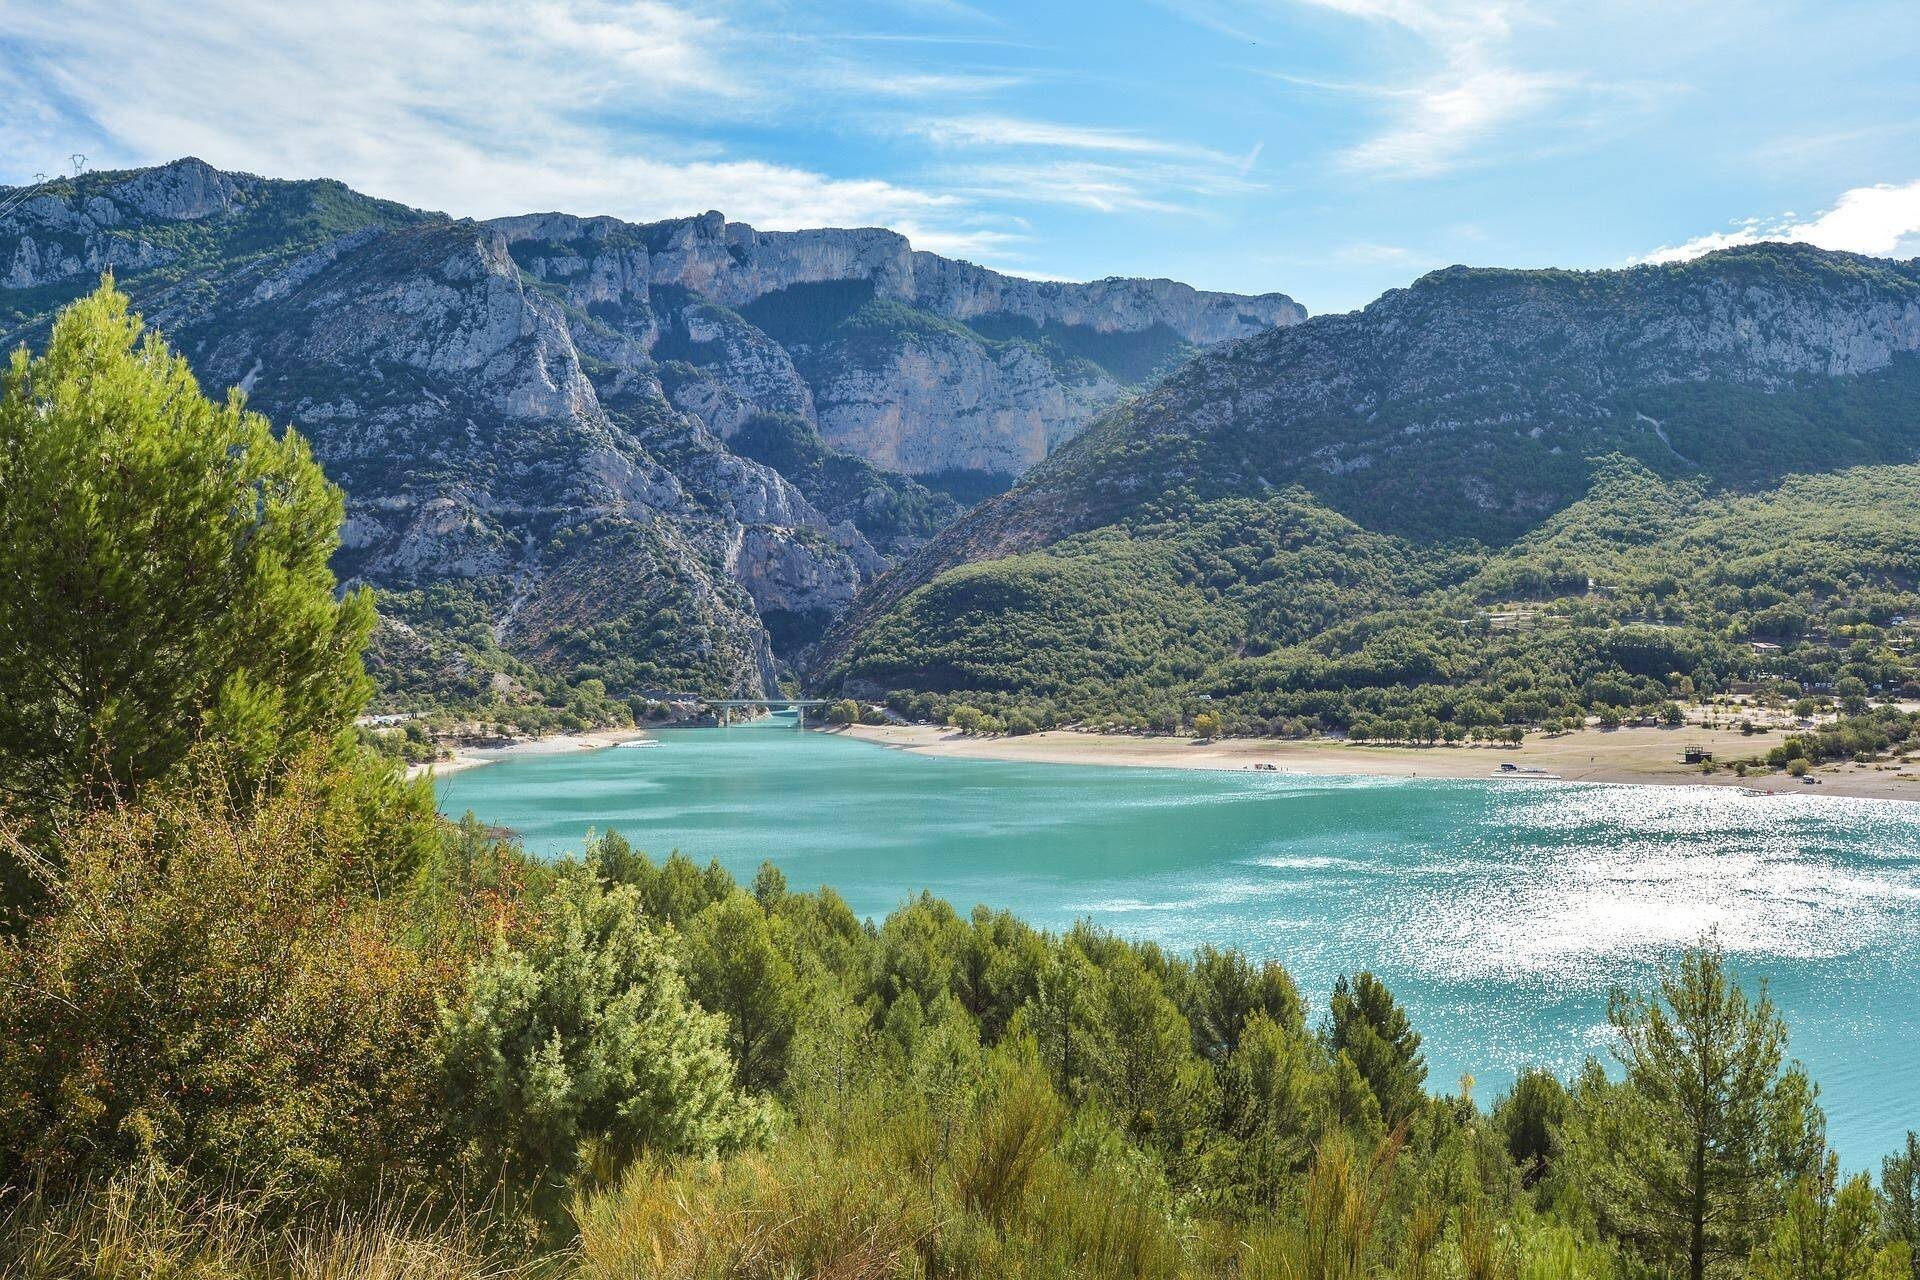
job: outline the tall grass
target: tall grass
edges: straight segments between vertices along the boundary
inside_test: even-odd
[[[179,1193],[153,1181],[126,1179],[60,1198],[23,1190],[0,1202],[0,1276],[7,1280],[553,1280],[571,1270],[571,1258],[560,1254],[532,1261],[483,1243],[479,1218],[431,1223],[420,1214],[377,1208],[360,1215],[333,1206],[302,1211],[260,1197]]]
[[[708,1163],[637,1167],[612,1188],[576,1204],[582,1280],[912,1280],[971,1277],[1041,1280],[1169,1280],[1182,1273],[1186,1246],[1167,1207],[1136,1169],[1077,1165],[1063,1154],[1060,1141],[1065,1109],[1044,1081],[1016,1068],[996,1075],[958,1123],[891,1093],[854,1103],[832,1128],[807,1127],[788,1134],[765,1151]]]

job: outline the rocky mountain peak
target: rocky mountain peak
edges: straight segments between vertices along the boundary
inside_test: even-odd
[[[0,339],[31,339],[108,266],[213,390],[238,384],[271,419],[299,427],[349,498],[342,573],[376,586],[388,621],[377,663],[391,692],[478,697],[534,679],[597,680],[618,697],[658,687],[760,692],[893,557],[913,550],[956,514],[960,503],[899,473],[962,474],[974,497],[1044,457],[1097,413],[1214,339],[1300,318],[1286,298],[1202,294],[1165,281],[1031,282],[915,250],[902,235],[876,228],[764,232],[715,212],[651,223],[549,212],[478,222],[404,208],[323,180],[286,182],[224,172],[191,157],[144,171],[88,174],[55,184],[0,220]]]

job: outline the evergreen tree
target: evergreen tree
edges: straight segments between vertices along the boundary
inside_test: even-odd
[[[775,943],[773,932],[760,905],[748,893],[739,890],[707,908],[689,924],[684,940],[689,991],[703,1008],[727,1018],[726,1040],[744,1088],[771,1091],[783,1077],[786,1052],[797,1018],[796,980],[791,966]]]
[[[1280,1025],[1298,1030],[1303,1022],[1303,1009],[1297,986],[1282,967],[1271,962],[1255,967],[1242,952],[1202,946],[1195,955],[1185,1012],[1193,1026],[1196,1050],[1217,1061],[1225,1059],[1237,1049],[1245,1022],[1256,1013],[1262,1013]]]
[[[1839,1185],[1837,1158],[1830,1154],[1819,1174],[1801,1178],[1788,1198],[1786,1209],[1749,1267],[1750,1280],[1904,1280],[1894,1268],[1894,1253],[1876,1248],[1876,1204],[1871,1180],[1864,1172]]]
[[[1232,1170],[1229,1180],[1254,1203],[1272,1206],[1295,1174],[1304,1169],[1327,1118],[1324,1089],[1314,1070],[1316,1048],[1298,1027],[1284,1026],[1262,1011],[1247,1019],[1237,1047],[1222,1067],[1221,1126],[1231,1140]]]
[[[198,747],[213,746],[243,788],[264,777],[294,743],[347,730],[371,691],[359,655],[373,623],[371,597],[362,590],[338,599],[330,566],[345,505],[295,432],[278,434],[234,392],[219,404],[203,396],[185,362],[144,326],[109,280],[61,314],[40,357],[16,350],[0,389],[0,637],[0,798],[34,818],[51,818],[76,805],[119,797],[172,772]]]
[[[1101,1034],[1093,1065],[1103,1093],[1117,1116],[1136,1133],[1150,1133],[1174,1119],[1181,1070],[1190,1052],[1190,1028],[1157,979],[1131,948],[1118,949],[1103,976]]]
[[[1330,1001],[1327,1041],[1330,1054],[1347,1056],[1373,1092],[1385,1123],[1391,1128],[1409,1118],[1421,1103],[1427,1068],[1420,1051],[1421,1037],[1413,1031],[1406,1013],[1379,979],[1365,971],[1350,980],[1344,975],[1336,981]]]
[[[1797,1178],[1816,1174],[1823,1143],[1823,1122],[1804,1071],[1784,1064],[1787,1030],[1764,991],[1754,1001],[1731,979],[1717,944],[1690,951],[1661,977],[1658,996],[1650,999],[1615,991],[1608,1014],[1619,1039],[1614,1051],[1625,1075],[1613,1085],[1593,1062],[1578,1083],[1563,1135],[1577,1177],[1606,1224],[1656,1262],[1676,1267],[1693,1280],[1724,1272],[1751,1254]]]
[[[736,1091],[720,1019],[693,1006],[675,961],[645,921],[638,892],[629,885],[606,886],[585,864],[566,863],[542,905],[538,932],[524,947],[498,940],[493,955],[470,974],[466,999],[443,1014],[441,1035],[453,1108],[474,1127],[473,1138],[489,1164],[533,1189],[536,1203],[550,1216],[588,1159],[604,1177],[641,1154],[709,1153],[729,1149],[757,1134],[760,1113]]]
[[[1096,1030],[1095,1007],[1099,975],[1079,947],[1069,940],[1055,949],[1040,972],[1035,997],[1020,1011],[1024,1026],[1034,1035],[1042,1058],[1063,1095],[1077,1098],[1082,1081],[1090,1074]]]
[[[1504,1134],[1509,1155],[1522,1171],[1525,1182],[1530,1185],[1544,1175],[1554,1154],[1555,1132],[1564,1121],[1568,1095],[1558,1078],[1545,1069],[1531,1068],[1520,1072],[1511,1091],[1497,1106],[1494,1117]]]
[[[1884,1232],[1890,1240],[1904,1244],[1908,1250],[1912,1280],[1920,1280],[1920,1134],[1908,1131],[1903,1149],[1883,1161],[1880,1193]]]

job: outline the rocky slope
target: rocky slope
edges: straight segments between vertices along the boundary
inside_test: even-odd
[[[892,470],[1016,471],[1190,346],[1299,318],[1286,299],[1213,296],[1156,280],[1044,286],[914,252],[900,236],[874,230],[763,234],[713,215],[646,226],[549,214],[477,224],[370,199],[331,182],[274,182],[185,160],[151,170],[92,174],[41,189],[0,218],[0,341],[36,339],[57,309],[109,269],[214,390],[236,384],[273,420],[299,426],[350,498],[341,572],[379,586],[384,621],[374,661],[392,695],[464,702],[568,686],[625,698],[664,688],[755,694],[773,684],[783,655],[810,641],[895,554],[919,544],[960,508]],[[857,444],[881,469],[835,446]],[[1105,353],[1111,368],[1064,345]]]
[[[1252,297],[1201,292],[1169,281],[1114,279],[1076,285],[1022,280],[912,249],[904,237],[884,230],[764,232],[712,214],[646,226],[552,214],[498,220],[516,260],[530,275],[668,364],[665,384],[673,402],[727,438],[756,413],[789,413],[813,422],[827,442],[882,467],[912,475],[964,472],[1015,475],[1040,460],[1102,408],[1198,347],[1304,319],[1304,310],[1281,294]]]
[[[1348,315],[1327,316],[1212,349],[1080,433],[1011,492],[976,509],[866,592],[818,651],[819,670],[851,687],[979,690],[1002,642],[983,629],[987,599],[1000,637],[1038,634],[1030,622],[1081,612],[1087,576],[1061,567],[1098,544],[1110,566],[1121,555],[1202,574],[1215,594],[1273,581],[1332,583],[1347,595],[1303,624],[1299,600],[1268,599],[1233,619],[1208,652],[1224,662],[1397,606],[1462,577],[1590,493],[1600,474],[1700,483],[1708,494],[1767,491],[1789,477],[1920,458],[1920,266],[1771,244],[1720,253],[1683,265],[1595,273],[1447,269]],[[1389,544],[1400,563],[1383,571],[1324,560]],[[1053,660],[1061,685],[1080,681],[1104,659],[1086,653]],[[1356,574],[1378,579],[1378,590],[1353,595]],[[1182,680],[1212,660],[1197,654]],[[951,665],[971,645],[967,671]]]

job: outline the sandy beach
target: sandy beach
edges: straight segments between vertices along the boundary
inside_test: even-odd
[[[1532,735],[1519,748],[1478,746],[1390,747],[1317,740],[1226,739],[1217,741],[1056,731],[1018,737],[972,738],[935,726],[858,726],[834,731],[883,745],[935,756],[1048,763],[1237,770],[1268,763],[1280,771],[1305,774],[1484,779],[1499,773],[1503,762],[1553,775],[1557,780],[1604,783],[1736,787],[1765,792],[1920,801],[1920,762],[1833,765],[1816,771],[1821,782],[1810,786],[1781,772],[1738,779],[1728,768],[1705,774],[1681,761],[1683,748],[1699,745],[1723,762],[1760,756],[1787,736],[1779,729],[1744,735],[1736,729],[1712,729],[1692,725],[1681,728],[1590,729],[1550,736]]]
[[[518,740],[497,746],[481,747],[458,747],[451,759],[409,766],[407,773],[409,779],[427,774],[441,776],[489,764],[495,761],[516,756],[558,754],[610,747],[649,736],[646,731],[628,728],[555,735]]]

